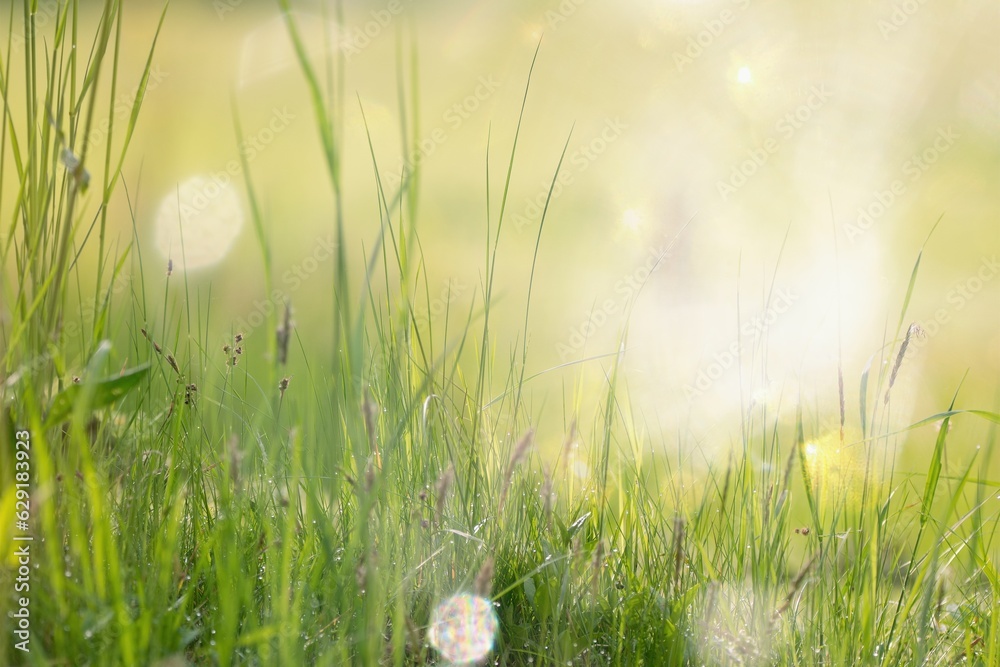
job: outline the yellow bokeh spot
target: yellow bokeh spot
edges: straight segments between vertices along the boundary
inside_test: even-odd
[[[838,428],[805,443],[803,450],[805,465],[813,491],[819,499],[837,501],[852,497],[861,490],[864,476],[862,449],[852,445],[852,439],[846,435],[842,443]]]

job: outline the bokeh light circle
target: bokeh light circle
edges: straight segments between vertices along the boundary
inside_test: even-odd
[[[226,257],[242,228],[244,216],[237,191],[228,178],[195,175],[180,183],[175,190],[163,197],[155,221],[157,247],[165,258],[173,260],[173,265],[183,270],[203,268],[216,264]]]
[[[434,611],[428,633],[429,642],[447,661],[457,664],[473,663],[482,659],[492,650],[494,639],[499,623],[497,616],[491,602],[485,598],[469,594],[460,594],[451,597],[440,603]]]

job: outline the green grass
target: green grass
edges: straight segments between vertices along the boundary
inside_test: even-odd
[[[902,432],[890,426],[894,365],[905,363],[906,309],[919,275],[916,261],[896,329],[859,376],[861,403],[831,414],[748,405],[732,432],[741,434],[725,464],[702,469],[697,445],[679,440],[666,456],[630,411],[617,357],[608,357],[601,409],[585,415],[566,407],[566,446],[552,458],[530,448],[533,421],[526,380],[531,291],[524,295],[524,334],[516,346],[496,340],[490,327],[496,274],[502,270],[505,206],[517,163],[516,139],[509,150],[490,145],[485,178],[483,287],[470,311],[420,312],[431,301],[417,222],[419,172],[403,173],[399,192],[385,192],[374,149],[370,166],[378,183],[381,235],[373,248],[351,245],[341,206],[345,63],[317,72],[289,18],[337,209],[330,349],[309,349],[281,313],[239,341],[209,307],[210,291],[194,289],[178,272],[163,281],[136,246],[112,249],[104,235],[111,198],[141,105],[141,94],[121,135],[113,124],[123,5],[109,0],[90,42],[79,36],[77,2],[63,4],[54,32],[43,40],[26,21],[22,53],[7,43],[1,64],[4,113],[0,180],[16,183],[17,198],[0,202],[3,229],[2,385],[3,618],[14,605],[15,431],[30,430],[32,542],[30,654],[15,650],[4,631],[3,663],[32,665],[387,665],[443,664],[426,639],[433,607],[454,592],[479,590],[494,601],[500,624],[491,660],[501,665],[1000,664],[1000,578],[995,570],[996,484],[986,478],[996,431],[971,460],[945,464],[951,421],[1000,418],[988,410],[959,410],[960,399]],[[399,32],[397,73],[404,154],[419,137],[415,36]],[[893,470],[894,450],[914,430],[940,426],[925,475],[902,475]],[[248,163],[242,165],[266,277],[274,268]],[[100,118],[111,123],[103,156],[81,151]],[[69,336],[70,303],[91,304],[94,316]],[[25,91],[12,92],[13,68],[24,68]],[[131,272],[130,293],[116,296],[111,286]],[[64,145],[78,155],[80,170],[60,159]],[[490,169],[501,150],[500,190]],[[530,69],[521,114],[530,113]],[[544,245],[544,214],[533,255]],[[81,168],[93,170],[87,191]]]

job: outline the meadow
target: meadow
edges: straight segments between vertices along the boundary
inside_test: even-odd
[[[294,62],[289,74],[306,94],[312,150],[288,171],[324,188],[330,207],[303,224],[315,238],[294,262],[280,252],[303,210],[285,211],[258,172],[277,169],[256,160],[304,111],[275,99],[251,127],[237,96],[231,97],[225,134],[237,138],[237,155],[209,177],[177,184],[160,209],[177,222],[155,252],[141,209],[142,165],[130,157],[144,117],[158,112],[148,96],[170,76],[155,65],[172,8],[157,9],[140,62],[129,48],[132,2],[56,2],[42,29],[36,2],[10,5],[8,33],[0,38],[0,90],[4,99],[0,171],[0,502],[1,664],[26,665],[872,665],[1000,665],[1000,578],[995,565],[1000,486],[994,452],[1000,415],[988,313],[968,347],[977,364],[942,363],[933,374],[933,408],[914,416],[915,357],[965,306],[994,298],[995,258],[947,293],[947,311],[923,306],[927,264],[941,247],[975,246],[988,256],[996,226],[966,242],[939,213],[920,216],[892,308],[863,323],[849,313],[822,328],[836,350],[856,325],[867,325],[864,361],[837,353],[830,373],[802,376],[813,383],[770,383],[774,364],[795,366],[777,324],[801,299],[778,280],[790,232],[781,226],[757,309],[733,313],[735,337],[680,383],[664,413],[696,409],[676,397],[696,395],[725,431],[686,429],[656,417],[637,367],[661,368],[634,340],[652,335],[631,326],[641,298],[663,274],[682,282],[685,234],[701,212],[658,234],[567,335],[547,334],[560,290],[569,290],[554,251],[570,236],[559,207],[575,210],[567,174],[578,177],[618,140],[627,124],[609,117],[580,148],[571,122],[547,127],[558,150],[526,161],[524,127],[538,137],[538,71],[549,56],[542,36],[522,60],[514,113],[495,117],[456,183],[471,181],[473,254],[435,237],[423,182],[425,160],[458,140],[421,125],[422,43],[388,2],[339,47],[316,53],[290,0],[277,2]],[[353,54],[384,33],[395,61],[383,74],[395,96],[394,147],[378,131],[385,119],[348,85]],[[196,273],[234,242],[222,234],[194,244],[183,222],[209,214],[223,233],[236,206],[248,211],[251,247],[225,289]],[[456,131],[496,87],[481,75],[466,98],[440,117]],[[798,110],[775,125],[778,138],[793,139],[809,119]],[[781,159],[779,143],[749,151],[753,172]],[[442,281],[447,262],[475,266],[476,280]],[[720,183],[723,202],[744,185],[743,161]],[[736,406],[712,393],[735,365]],[[842,244],[878,225],[870,212],[843,231]],[[363,226],[350,202],[363,179],[369,200]],[[323,12],[323,20],[347,25],[341,2]],[[819,88],[806,91],[816,111],[825,103]],[[220,21],[243,3],[221,2]],[[944,132],[935,150],[951,150]]]

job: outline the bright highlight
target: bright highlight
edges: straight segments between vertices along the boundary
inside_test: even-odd
[[[157,245],[162,255],[185,270],[203,268],[216,264],[226,257],[239,234],[243,224],[243,212],[236,189],[229,183],[223,183],[209,177],[196,175],[179,184],[176,191],[171,192],[163,198],[156,219]]]
[[[429,643],[449,662],[459,664],[471,663],[481,660],[492,650],[494,638],[499,622],[491,602],[484,598],[469,594],[461,594],[449,598],[439,604],[433,613],[428,634]]]

